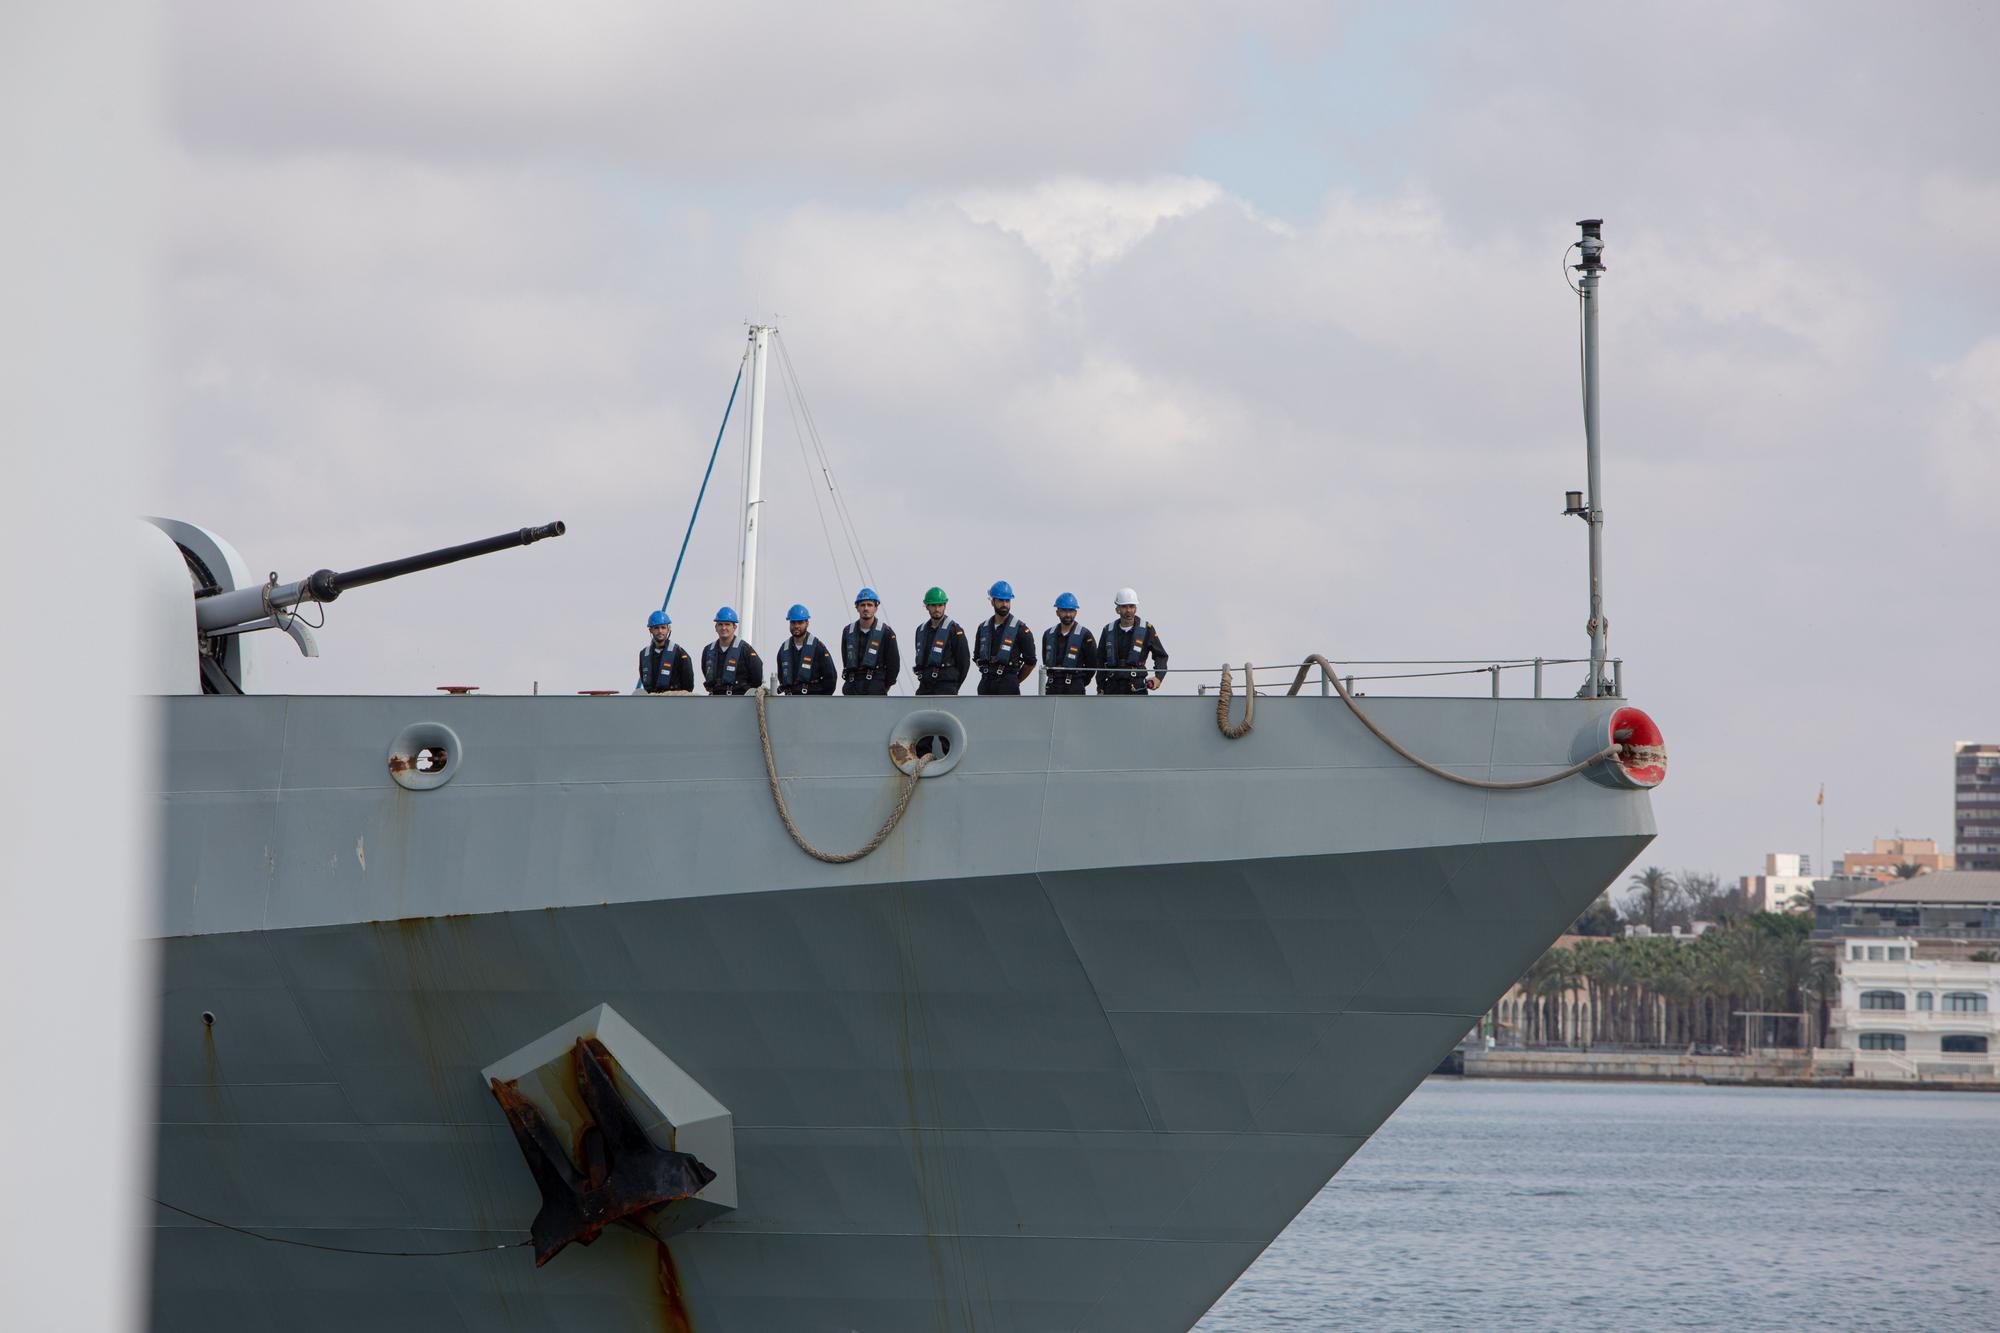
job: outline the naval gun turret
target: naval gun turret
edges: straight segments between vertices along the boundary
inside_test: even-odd
[[[291,583],[280,583],[274,571],[261,585],[248,577],[245,562],[226,541],[198,526],[172,519],[152,518],[147,520],[175,542],[194,584],[193,618],[199,657],[199,689],[206,694],[242,694],[251,688],[242,639],[258,630],[277,629],[291,637],[305,656],[319,656],[312,628],[300,619],[299,609],[309,603],[328,604],[352,589],[563,535],[566,525],[559,521],[344,571],[323,568]]]

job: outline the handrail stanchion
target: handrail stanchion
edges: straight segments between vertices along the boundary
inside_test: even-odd
[[[1533,694],[1536,699],[1542,698],[1543,692],[1542,682],[1543,660],[1540,656],[1534,660],[1533,683]]]
[[[1500,698],[1500,668],[1497,664],[1488,667],[1491,684],[1491,694],[1494,699]]]
[[[1613,659],[1612,666],[1613,671],[1612,680],[1612,693],[1614,697],[1623,698],[1624,694],[1622,679],[1622,658]]]

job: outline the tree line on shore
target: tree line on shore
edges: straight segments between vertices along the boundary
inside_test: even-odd
[[[1836,983],[1833,959],[1810,943],[1811,918],[1794,913],[1744,912],[1740,891],[1722,889],[1717,876],[1695,873],[1676,876],[1650,866],[1630,877],[1624,918],[1604,896],[1579,918],[1572,933],[1594,937],[1550,949],[1522,976],[1517,1028],[1526,1044],[1581,1046],[1596,1044],[1728,1047],[1817,1044]],[[1698,938],[1632,937],[1615,933],[1627,921],[1660,930],[1699,920],[1717,923]],[[1745,1013],[1789,1015],[1782,1018],[1742,1018]]]

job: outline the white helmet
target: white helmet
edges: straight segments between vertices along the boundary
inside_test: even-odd
[[[1136,606],[1139,600],[1136,591],[1130,587],[1118,589],[1114,599],[1114,605],[1119,607],[1128,606]]]

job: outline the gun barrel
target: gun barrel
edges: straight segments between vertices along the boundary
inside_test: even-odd
[[[330,581],[331,596],[349,589],[536,542],[545,538],[561,536],[567,529],[563,522],[557,521],[539,527],[525,528],[476,541],[333,574]]]
[[[561,535],[566,531],[565,523],[558,521],[538,527],[524,528],[476,541],[343,572],[322,569],[302,580],[270,588],[258,587],[245,588],[196,599],[197,626],[202,633],[213,633],[271,615],[308,601],[330,602],[346,590]]]

